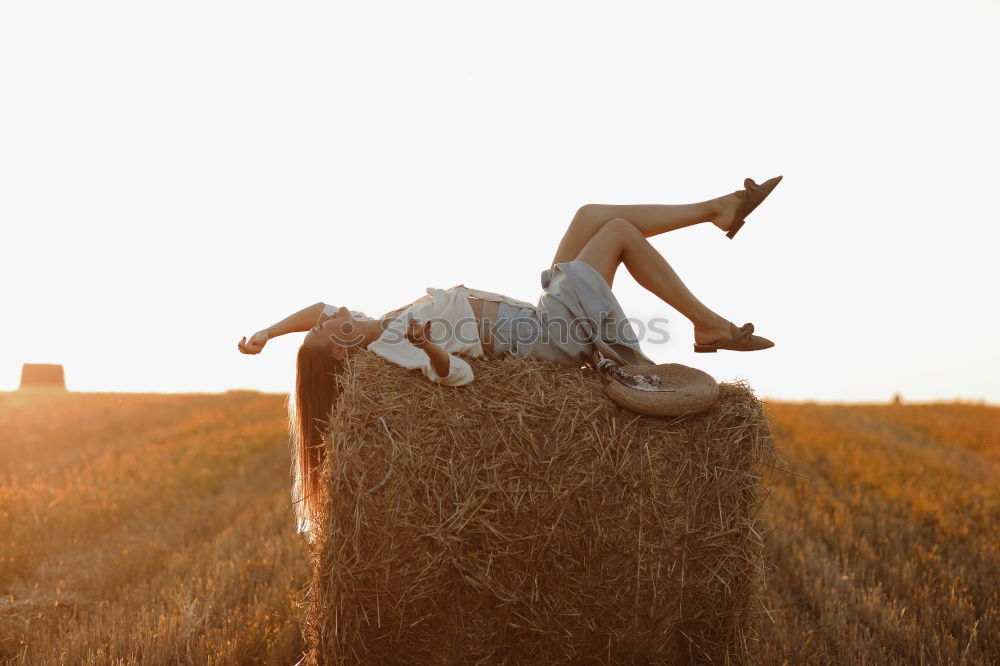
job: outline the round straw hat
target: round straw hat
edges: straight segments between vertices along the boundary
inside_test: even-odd
[[[622,365],[621,369],[629,375],[641,377],[634,384],[642,388],[630,386],[618,379],[611,379],[605,386],[606,392],[613,401],[635,412],[655,416],[678,416],[703,411],[715,404],[719,391],[718,384],[712,376],[700,370],[679,364],[660,364],[656,365]]]

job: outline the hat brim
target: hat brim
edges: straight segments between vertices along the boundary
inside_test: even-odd
[[[661,364],[657,365],[625,365],[621,368],[630,374],[659,377],[664,390],[656,391],[642,390],[628,386],[617,380],[610,380],[605,387],[606,393],[616,403],[638,413],[654,416],[680,416],[701,412],[711,407],[718,398],[719,388],[715,379],[704,371],[679,364]]]

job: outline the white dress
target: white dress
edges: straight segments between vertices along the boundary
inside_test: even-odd
[[[467,385],[475,378],[471,367],[460,355],[475,358],[484,358],[477,321],[468,300],[469,296],[517,307],[532,307],[529,303],[496,293],[469,288],[460,284],[447,289],[426,288],[427,297],[416,301],[394,317],[379,337],[366,348],[391,362],[409,369],[419,369],[429,380],[451,386]],[[405,338],[410,319],[420,322],[431,321],[430,340],[449,354],[449,374],[442,377],[436,373],[428,355]],[[323,308],[324,313],[332,315],[339,307],[327,304]],[[362,313],[350,311],[355,319],[374,319]]]
[[[468,301],[469,296],[506,305],[499,310],[510,314],[493,322],[494,354],[512,354],[578,367],[589,360],[596,350],[623,363],[644,365],[655,363],[642,352],[636,335],[616,298],[598,271],[581,259],[554,265],[555,271],[547,269],[541,273],[542,291],[537,306],[499,294],[458,285],[446,290],[427,288],[427,296],[413,303],[394,317],[379,337],[366,347],[387,360],[409,369],[420,369],[429,380],[452,386],[468,385],[474,378],[472,368],[460,355],[475,358],[484,358],[477,321]],[[448,376],[437,375],[427,354],[404,338],[410,320],[431,321],[430,340],[448,353],[450,359]],[[338,308],[334,306],[325,304],[323,311],[332,315]],[[362,313],[351,311],[355,319],[373,319]]]

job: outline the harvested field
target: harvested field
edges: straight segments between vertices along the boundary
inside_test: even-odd
[[[245,393],[184,395],[56,393],[44,404],[21,392],[0,393],[0,662],[23,664],[294,664],[302,654],[300,597],[308,572],[306,544],[292,532],[283,395]],[[800,476],[774,471],[768,484],[774,499],[764,503],[768,568],[760,633],[761,664],[1000,664],[997,586],[1000,536],[1000,407],[969,404],[832,405],[768,402],[765,408],[785,467]]]
[[[292,664],[301,652],[300,614],[294,603],[305,576],[306,547],[291,524],[283,396],[248,394],[11,393],[0,393],[0,661],[21,664]]]

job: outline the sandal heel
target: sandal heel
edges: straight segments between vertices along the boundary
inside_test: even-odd
[[[718,351],[717,348],[712,345],[704,345],[695,343],[694,346],[694,351],[698,353],[715,353]]]
[[[733,226],[727,231],[726,235],[729,239],[733,239],[745,222],[745,219],[737,221],[739,222],[734,222]]]

